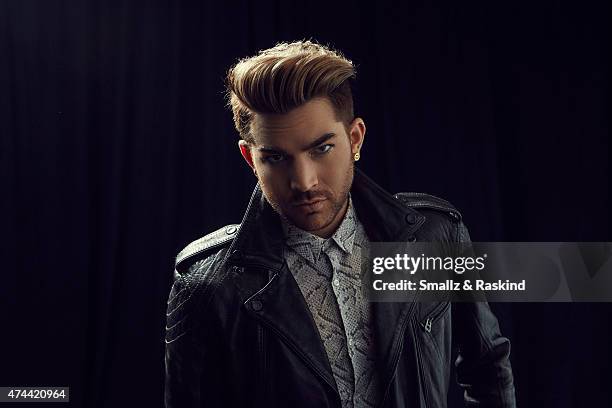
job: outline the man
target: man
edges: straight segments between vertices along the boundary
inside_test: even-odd
[[[224,227],[188,245],[177,257],[174,283],[168,304],[166,343],[166,407],[446,407],[452,346],[458,347],[457,379],[465,391],[466,406],[511,407],[515,405],[509,341],[500,335],[498,324],[486,303],[374,303],[364,299],[360,275],[361,258],[373,241],[469,241],[469,236],[458,211],[444,200],[429,195],[404,193],[390,195],[353,166],[360,157],[366,131],[364,119],[354,117],[350,82],[355,76],[353,64],[336,51],[307,41],[280,45],[238,62],[227,74],[228,97],[240,138],[239,149],[258,181],[241,223]]]

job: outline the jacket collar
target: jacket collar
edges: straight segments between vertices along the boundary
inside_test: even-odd
[[[297,284],[285,265],[283,257],[284,236],[280,218],[267,202],[258,183],[255,188],[238,232],[226,256],[227,264],[257,267],[268,271],[267,281],[256,285],[246,283],[254,281],[246,276],[236,281],[247,311],[270,328],[286,342],[325,383],[337,393],[335,381],[314,321]],[[355,168],[351,195],[355,210],[370,240],[374,242],[413,241],[415,233],[425,221],[425,217],[402,203],[375,183],[362,172]],[[381,401],[385,390],[392,380],[403,345],[403,339],[406,325],[414,309],[414,298],[404,302],[380,302],[372,304],[372,316],[376,334],[377,362],[381,376]],[[254,301],[257,308],[251,307]]]

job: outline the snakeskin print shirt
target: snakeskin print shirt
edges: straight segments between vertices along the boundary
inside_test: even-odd
[[[378,383],[378,378],[375,371],[370,308],[361,290],[361,257],[368,254],[369,242],[363,226],[358,220],[349,195],[349,205],[343,220],[334,234],[327,240],[297,228],[282,217],[281,220],[286,240],[284,258],[304,297],[315,322],[328,357],[341,399],[343,408],[352,407],[358,408],[374,406]]]

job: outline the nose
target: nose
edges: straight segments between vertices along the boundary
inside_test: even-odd
[[[290,186],[292,190],[296,190],[301,192],[305,192],[310,190],[318,184],[317,172],[314,164],[304,159],[296,159],[294,163],[291,174],[290,181]]]

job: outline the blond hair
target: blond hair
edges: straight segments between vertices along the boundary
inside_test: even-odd
[[[310,41],[299,41],[290,43],[279,43],[272,48],[260,51],[257,55],[239,60],[228,72],[226,82],[228,104],[232,111],[236,129],[242,139],[252,142],[253,138],[249,128],[255,113],[269,113],[284,114],[316,97],[326,97],[333,105],[337,119],[343,122],[347,126],[353,119],[353,100],[349,79],[354,79],[356,73],[353,63],[336,50]]]

